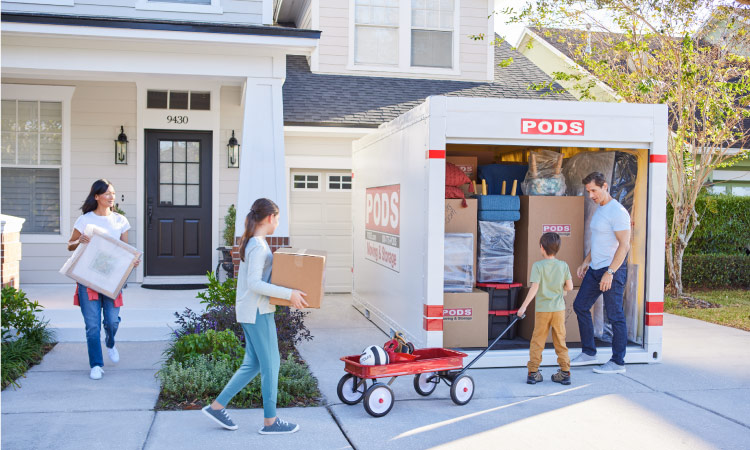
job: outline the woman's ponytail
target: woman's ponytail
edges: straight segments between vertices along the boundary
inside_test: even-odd
[[[255,201],[245,219],[245,229],[240,241],[239,252],[240,259],[244,262],[245,260],[245,252],[248,242],[253,236],[258,223],[262,222],[267,217],[271,215],[277,215],[279,212],[278,206],[272,201],[266,198],[260,198]]]

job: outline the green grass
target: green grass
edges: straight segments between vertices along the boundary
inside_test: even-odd
[[[665,295],[665,312],[740,329],[750,331],[750,290],[738,289],[715,289],[713,290],[693,290],[685,292],[689,296],[721,306],[717,308],[696,308],[686,307],[681,300]]]
[[[20,378],[25,376],[26,371],[31,367],[40,363],[42,359],[54,346],[52,334],[46,328],[37,328],[27,336],[23,336],[17,340],[2,342],[2,390],[12,384],[16,387],[20,387]]]

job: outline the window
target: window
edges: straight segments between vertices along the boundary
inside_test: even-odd
[[[725,185],[713,185],[708,187],[709,192],[712,194],[723,194],[727,193],[727,186]]]
[[[453,42],[454,0],[411,0],[411,66],[452,68]]]
[[[61,234],[61,179],[63,148],[63,101],[2,100],[1,152],[2,170],[2,213],[26,219],[22,229],[23,234]]]
[[[352,187],[352,179],[351,175],[335,174],[327,174],[327,191],[351,191]]]
[[[731,190],[731,194],[737,196],[750,196],[750,187],[748,186],[732,186]]]
[[[358,64],[391,65],[397,65],[399,61],[398,43],[399,25],[399,0],[355,0],[355,9],[354,18],[355,24],[354,49],[354,61]]]
[[[200,141],[183,141],[159,140],[159,205],[164,206],[200,206]]]
[[[210,92],[177,91],[155,90],[147,90],[147,109],[154,109],[189,110],[210,110]]]
[[[320,191],[320,174],[306,174],[295,173],[293,176],[292,185],[292,189],[296,191],[300,191],[304,190],[309,191]]]

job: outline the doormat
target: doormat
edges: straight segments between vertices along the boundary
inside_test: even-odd
[[[141,288],[157,290],[191,290],[206,289],[208,285],[204,284],[142,284]]]

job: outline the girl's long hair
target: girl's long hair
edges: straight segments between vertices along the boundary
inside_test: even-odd
[[[241,242],[239,248],[239,255],[242,261],[244,262],[246,246],[250,239],[253,237],[257,224],[261,222],[267,217],[273,215],[277,215],[279,212],[278,206],[271,200],[266,198],[260,198],[255,201],[245,219],[245,230],[241,238]]]
[[[80,208],[84,214],[96,210],[98,206],[98,203],[95,197],[96,195],[100,195],[106,192],[112,184],[108,180],[104,179],[99,179],[92,184],[90,192],[84,201]]]

